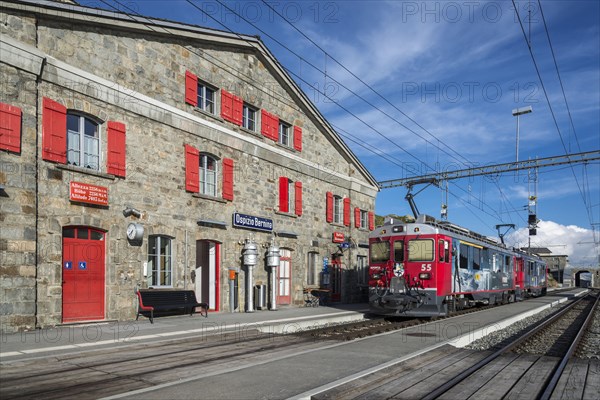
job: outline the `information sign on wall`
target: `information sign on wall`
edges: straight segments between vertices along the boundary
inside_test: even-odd
[[[108,206],[108,188],[106,187],[87,184],[79,182],[71,181],[70,184],[70,200],[83,203],[93,204],[97,205]]]

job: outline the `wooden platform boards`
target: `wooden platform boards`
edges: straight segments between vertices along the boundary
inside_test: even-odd
[[[488,356],[491,352],[457,349],[448,345],[336,387],[312,396],[313,400],[343,399],[421,399],[449,380],[456,376],[467,368]],[[537,393],[542,391],[548,378],[559,361],[558,358],[530,355],[507,354],[497,358],[483,368],[443,394],[439,399],[528,399],[535,398]],[[569,364],[562,377],[552,399],[576,399],[597,400],[600,392],[600,360],[576,360]]]

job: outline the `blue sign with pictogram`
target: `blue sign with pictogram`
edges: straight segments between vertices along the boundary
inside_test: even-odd
[[[343,249],[348,249],[350,247],[350,243],[346,242],[344,242],[339,244],[339,247]]]
[[[72,270],[73,265],[72,261],[65,261],[64,264],[64,269],[67,270]]]
[[[86,270],[87,268],[87,263],[84,261],[79,261],[78,266],[79,269],[82,270]]]

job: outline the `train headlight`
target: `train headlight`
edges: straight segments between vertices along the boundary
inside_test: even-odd
[[[419,279],[423,280],[427,280],[431,279],[431,274],[426,272],[427,273],[420,273],[419,275]]]

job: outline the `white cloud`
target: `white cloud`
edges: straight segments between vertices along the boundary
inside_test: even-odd
[[[531,247],[546,247],[555,254],[560,255],[568,255],[570,266],[597,266],[599,262],[598,254],[599,248],[594,243],[594,236],[591,230],[572,225],[563,225],[550,221],[540,221],[538,225],[537,235],[531,237]],[[507,236],[507,243],[515,247],[527,248],[529,237],[527,228],[522,228]]]

